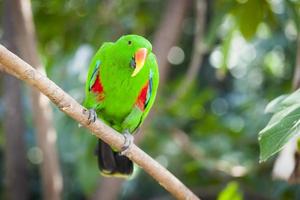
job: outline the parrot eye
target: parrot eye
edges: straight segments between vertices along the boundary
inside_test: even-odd
[[[130,67],[134,69],[136,68],[136,63],[134,57],[133,57],[130,62]]]
[[[131,45],[132,43],[133,42],[129,40],[128,43],[128,45]]]

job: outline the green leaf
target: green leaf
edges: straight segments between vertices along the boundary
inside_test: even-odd
[[[225,73],[228,68],[229,59],[230,49],[233,37],[234,37],[234,29],[230,30],[229,32],[224,39],[221,48],[223,55],[223,61],[222,65],[220,69],[225,71]]]
[[[235,5],[235,2],[231,1],[225,1],[227,0],[223,1],[214,1],[214,9],[218,10],[218,12],[214,14],[211,21],[208,25],[208,29],[207,32],[204,37],[205,44],[206,44],[208,48],[211,48],[215,43],[218,38],[218,34],[219,32],[215,30],[219,30],[220,27],[223,22],[225,17],[228,13],[231,9],[232,10]]]
[[[260,161],[264,161],[268,159],[268,158],[281,150],[287,142],[299,132],[300,118],[300,104],[298,103],[285,108],[275,114],[274,114],[268,124],[264,129],[260,131],[259,135],[260,155]]]
[[[268,10],[268,5],[266,1],[256,0],[250,0],[252,1],[247,1],[244,3],[238,3],[236,9],[233,10],[232,14],[235,16],[237,24],[241,33],[246,40],[248,40],[252,39],[255,34],[257,30],[258,25],[262,22],[264,22],[264,19]]]
[[[243,197],[240,191],[239,192],[239,188],[238,183],[233,181],[233,182],[228,183],[227,185],[221,192],[218,196],[217,200],[243,200]]]
[[[266,113],[275,113],[280,111],[290,106],[295,104],[300,103],[300,89],[296,91],[289,95],[282,95],[276,98],[270,102],[267,106],[265,110]]]
[[[243,6],[240,6],[243,8],[239,10],[237,18],[239,28],[241,32],[245,39],[251,39],[254,35],[258,26],[262,19],[262,12],[258,6],[260,4],[253,1],[248,1],[247,5]]]
[[[267,113],[274,113],[281,110],[285,108],[282,104],[283,100],[289,95],[282,95],[274,99],[266,106],[265,111]]]

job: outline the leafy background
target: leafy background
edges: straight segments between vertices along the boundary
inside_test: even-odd
[[[201,68],[191,88],[170,106],[170,100],[182,83],[191,59],[194,44],[196,12],[192,5],[187,12],[180,31],[182,35],[177,42],[177,47],[173,56],[170,50],[168,58],[171,65],[169,78],[160,88],[160,93],[155,104],[155,112],[143,134],[143,139],[139,146],[166,167],[196,193],[205,199],[251,199],[300,199],[299,185],[290,185],[283,181],[273,180],[271,174],[274,156],[266,162],[259,163],[260,156],[258,134],[269,122],[271,115],[263,113],[267,103],[276,97],[291,91],[296,58],[297,40],[299,29],[300,2],[295,0],[215,0],[206,2],[208,5],[202,43],[205,47]],[[155,33],[170,1],[146,0],[118,0],[114,1],[104,0],[69,0],[45,1],[31,0],[38,39],[38,49],[46,68],[48,77],[54,81],[77,100],[82,101],[84,97],[84,84],[90,58],[104,41],[112,41],[124,34],[133,33],[142,35],[153,41]],[[58,134],[57,145],[64,184],[63,199],[88,199],[92,196],[102,179],[98,174],[96,162],[93,152],[96,142],[95,138],[89,135],[72,120],[53,107],[54,117],[54,125]],[[123,184],[118,195],[118,199],[171,199],[168,193],[150,177],[137,167],[134,176]],[[25,109],[27,154],[30,168],[30,190],[32,199],[41,199],[41,182],[38,171],[39,163],[34,162],[35,154],[31,157],[29,152],[37,148],[29,99],[25,94],[28,88],[23,85],[22,103]],[[4,168],[3,155],[5,140],[0,133],[0,169]],[[261,154],[263,160],[276,151],[271,149],[272,141]],[[3,173],[0,177],[0,194],[5,192]],[[0,108],[0,121],[4,119],[2,102]],[[282,109],[276,103],[274,109]],[[300,112],[298,106],[295,112]],[[176,57],[183,58],[176,61]]]

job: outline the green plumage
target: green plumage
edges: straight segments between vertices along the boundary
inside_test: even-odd
[[[84,103],[86,108],[95,110],[99,118],[116,130],[121,133],[128,132],[133,133],[141,124],[144,120],[153,104],[156,94],[159,79],[158,68],[155,56],[152,52],[152,47],[149,41],[140,36],[134,35],[127,35],[122,37],[114,43],[104,43],[93,58],[89,68],[85,89],[86,97]],[[100,142],[99,153],[100,160],[99,165],[101,171],[106,175],[125,174],[129,174],[133,171],[124,171],[118,169],[118,165],[123,165],[117,160],[125,159],[125,163],[129,161],[122,157],[116,152],[107,152],[112,155],[105,155],[106,147],[104,142]],[[143,65],[137,74],[133,76],[133,73],[138,64],[135,63],[139,56],[135,53],[142,49],[146,49],[147,53]],[[108,163],[111,169],[106,169],[105,164],[105,156],[112,158],[113,163]]]

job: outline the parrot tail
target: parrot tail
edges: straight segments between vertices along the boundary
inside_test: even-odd
[[[120,153],[115,151],[107,144],[101,140],[98,140],[98,146],[96,150],[96,155],[98,158],[98,166],[102,175],[106,176],[125,177],[131,176],[130,175],[132,174],[133,170],[133,162],[125,156],[121,155],[120,154]]]

